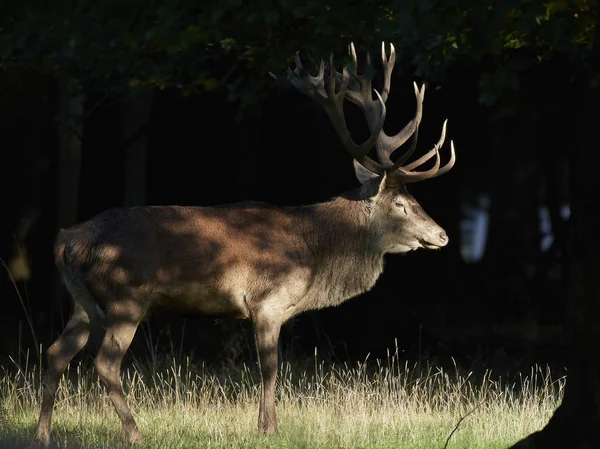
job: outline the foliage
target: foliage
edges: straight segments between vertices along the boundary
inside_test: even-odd
[[[225,86],[231,90],[230,99],[247,103],[258,100],[267,88],[268,71],[280,71],[289,64],[296,50],[306,50],[316,56],[326,55],[330,49],[342,50],[351,39],[360,46],[375,47],[380,40],[394,42],[421,77],[438,80],[450,65],[459,65],[490,57],[492,62],[480,83],[483,103],[490,104],[505,90],[519,90],[519,73],[558,52],[585,64],[593,33],[595,0],[558,0],[543,2],[532,0],[495,0],[483,2],[475,0],[402,0],[380,1],[263,0],[259,2],[239,0],[213,0],[202,2],[187,0],[152,0],[142,3],[129,0],[73,0],[29,1],[5,0],[0,7],[0,66],[6,70],[18,67],[34,67],[39,70],[79,78],[85,88],[106,92],[134,92],[144,86],[178,87],[185,96],[199,89],[210,90]]]

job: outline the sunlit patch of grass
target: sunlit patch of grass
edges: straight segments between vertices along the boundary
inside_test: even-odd
[[[259,378],[256,370],[245,366],[233,377],[218,376],[185,360],[181,363],[174,359],[152,366],[139,363],[124,371],[123,380],[129,401],[148,448],[366,448],[443,448],[451,435],[447,448],[504,448],[524,436],[543,427],[560,401],[565,379],[552,379],[549,370],[538,367],[510,382],[494,379],[489,371],[476,380],[472,374],[461,374],[457,368],[452,373],[431,366],[423,369],[399,363],[393,355],[388,360],[350,366],[317,364],[309,371],[295,369],[294,364],[282,363],[278,384],[278,412],[280,432],[276,437],[262,437],[256,431]],[[60,448],[103,448],[126,447],[118,419],[91,365],[79,363],[68,371],[60,383],[53,421],[52,442]],[[31,442],[39,412],[40,374],[36,366],[16,371],[11,367],[0,372],[0,447],[20,447]],[[453,433],[457,423],[468,414]]]

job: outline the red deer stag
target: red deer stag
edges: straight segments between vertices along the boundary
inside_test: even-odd
[[[416,147],[424,94],[415,84],[416,115],[397,135],[389,136],[382,130],[395,55],[393,45],[388,59],[382,43],[384,82],[382,95],[371,88],[371,82],[366,76],[328,68],[326,76],[323,60],[317,77],[308,76],[297,57],[295,70],[288,69],[288,79],[293,86],[319,103],[327,113],[335,130],[354,159],[356,175],[362,186],[326,202],[302,207],[281,207],[255,202],[247,202],[210,207],[150,206],[107,210],[85,222],[60,231],[55,244],[56,264],[74,301],[74,311],[62,334],[47,351],[48,361],[36,438],[43,445],[49,445],[52,412],[59,380],[73,356],[86,345],[91,329],[99,325],[106,329],[94,364],[120,419],[128,442],[141,442],[142,438],[123,393],[120,374],[122,360],[144,315],[153,307],[182,307],[202,313],[230,315],[253,322],[261,379],[258,427],[260,432],[271,435],[277,432],[275,401],[278,337],[283,323],[304,311],[334,306],[371,289],[382,272],[385,253],[402,253],[421,248],[437,249],[449,243],[445,231],[430,218],[406,189],[406,184],[433,178],[449,171],[456,162],[453,145],[449,162],[441,169],[439,150],[445,140],[445,122],[440,140],[428,153],[412,163],[404,164]],[[357,104],[364,113],[371,135],[362,145],[355,144],[346,126],[343,107],[345,97]],[[392,163],[390,154],[413,135],[413,141],[406,154]],[[414,170],[435,156],[435,164],[424,172]],[[380,162],[366,155],[374,145]],[[356,53],[350,45],[351,56],[356,64]]]

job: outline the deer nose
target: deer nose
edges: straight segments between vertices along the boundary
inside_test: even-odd
[[[438,237],[441,243],[445,245],[446,244],[447,244],[449,240],[448,236],[445,231],[441,231],[438,235]]]

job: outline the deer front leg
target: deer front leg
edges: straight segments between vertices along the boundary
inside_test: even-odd
[[[272,435],[277,434],[277,422],[275,406],[276,380],[278,364],[278,341],[281,325],[280,321],[271,317],[264,313],[260,313],[253,317],[254,321],[254,329],[258,360],[261,377],[261,392],[259,408],[258,431],[266,435]]]

